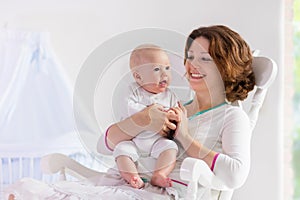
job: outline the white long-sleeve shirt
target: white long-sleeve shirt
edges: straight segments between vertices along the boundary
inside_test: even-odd
[[[205,146],[219,153],[220,153],[215,162],[213,171],[218,178],[230,189],[235,189],[241,186],[245,181],[248,175],[250,167],[250,152],[251,132],[249,119],[247,115],[240,107],[236,107],[231,105],[226,104],[202,113],[197,113],[189,118],[189,133],[197,140]],[[184,153],[184,149],[180,148],[181,156],[177,160],[177,165],[172,175],[173,175],[174,179],[179,178],[179,171],[182,161],[188,156]],[[220,191],[212,190],[206,190],[199,185],[199,192],[209,193],[208,195],[212,199],[216,199]],[[181,191],[181,195],[184,195],[184,191],[182,191],[182,186],[177,189]]]

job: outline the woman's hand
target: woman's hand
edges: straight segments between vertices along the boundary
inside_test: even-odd
[[[161,131],[159,132],[161,136],[165,137],[171,140],[175,139],[174,138],[177,125],[177,121],[179,121],[179,117],[178,116],[172,109],[169,109],[164,112],[167,112],[167,119],[164,124]]]
[[[175,121],[179,118],[173,113],[173,114],[166,111],[165,110],[163,106],[158,104],[154,104],[152,105],[143,110],[148,113],[149,118],[148,120],[148,124],[146,128],[146,130],[150,130],[151,131],[156,132],[163,136],[166,136],[166,132],[169,130],[174,130],[176,129],[176,125],[170,121],[174,120]]]
[[[170,108],[173,110],[177,117],[177,120],[175,120],[177,123],[177,127],[175,133],[175,137],[179,142],[188,135],[188,123],[187,112],[184,106],[179,102],[179,104],[178,102],[179,107]]]

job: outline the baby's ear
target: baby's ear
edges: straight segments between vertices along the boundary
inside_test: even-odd
[[[136,81],[139,82],[143,79],[141,78],[140,74],[135,71],[134,73],[133,71],[133,76]]]

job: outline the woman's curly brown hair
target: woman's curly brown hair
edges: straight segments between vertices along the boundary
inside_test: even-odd
[[[201,27],[192,31],[188,38],[186,42],[185,51],[185,57],[184,61],[186,63],[187,53],[192,43],[195,39],[199,37],[203,37],[209,40],[209,53],[212,58],[217,66],[220,73],[224,82],[225,90],[227,101],[232,102],[239,100],[243,100],[248,97],[248,92],[254,89],[255,82],[255,78],[254,73],[251,66],[253,58],[252,53],[249,46],[240,35],[227,27],[223,25],[214,25],[216,26]]]

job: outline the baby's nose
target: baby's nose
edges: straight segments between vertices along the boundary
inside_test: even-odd
[[[168,76],[166,72],[164,71],[162,71],[161,76],[162,77],[167,77]]]

